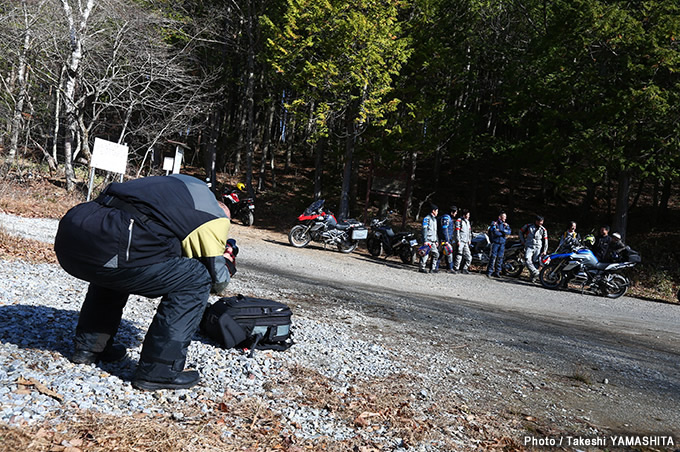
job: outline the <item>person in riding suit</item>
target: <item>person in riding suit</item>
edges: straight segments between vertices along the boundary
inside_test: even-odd
[[[455,237],[454,233],[455,219],[458,210],[457,207],[452,205],[450,208],[450,212],[441,216],[439,220],[439,230],[438,232],[440,244],[440,256],[436,266],[439,267],[439,261],[446,257],[447,265],[447,269],[451,272],[453,272],[453,264],[454,252],[449,252],[447,255],[444,251],[446,246],[449,245],[449,250],[455,250]]]
[[[627,260],[628,256],[628,252],[630,249],[623,241],[620,234],[615,232],[611,235],[611,239],[610,243],[608,247],[607,253],[604,258],[604,262],[611,263],[623,261]]]
[[[470,217],[470,212],[466,209],[462,209],[460,217],[456,220],[455,227],[455,240],[457,244],[457,250],[454,268],[454,272],[458,272],[459,270],[464,274],[470,274],[468,269],[472,259],[470,247],[472,236],[471,228],[469,219]],[[461,261],[463,261],[463,266],[461,271]]]
[[[537,215],[533,223],[529,223],[523,226],[520,230],[519,237],[520,241],[524,247],[525,252],[524,256],[525,260],[525,264],[530,273],[532,282],[536,281],[539,275],[539,271],[535,264],[539,262],[541,257],[547,253],[548,247],[548,234],[546,228],[543,226],[544,220],[543,216]]]
[[[422,225],[423,241],[425,245],[430,247],[430,252],[420,257],[419,271],[425,273],[429,272],[426,268],[429,255],[431,259],[430,271],[436,273],[437,271],[436,267],[439,254],[437,247],[438,238],[437,227],[437,221],[438,207],[432,204],[430,213],[423,220]]]
[[[598,261],[603,262],[607,254],[609,245],[611,241],[611,237],[609,235],[610,228],[606,224],[600,228],[600,232],[595,238],[595,242],[593,246],[592,250]]]
[[[506,222],[507,216],[505,212],[501,212],[497,220],[491,223],[488,232],[491,243],[491,251],[486,272],[487,277],[500,277],[503,266],[503,260],[505,249],[506,237],[511,234],[511,228]]]
[[[580,243],[581,239],[580,235],[576,231],[577,223],[574,221],[570,221],[567,230],[563,233],[561,237],[557,248],[555,253],[563,253],[567,252],[571,250],[572,244]]]
[[[126,357],[126,347],[114,342],[129,295],[134,294],[150,298],[162,297],[144,339],[132,386],[142,390],[183,389],[196,385],[200,378],[198,370],[184,370],[188,347],[199,326],[211,292],[218,294],[223,292],[235,271],[235,256],[238,251],[234,241],[228,241],[230,216],[228,208],[217,201],[204,181],[182,174],[168,176],[155,176],[110,184],[97,199],[72,207],[60,221],[54,246],[59,263],[69,274],[90,283],[79,316],[74,339],[75,351],[69,360],[77,364],[118,361]]]

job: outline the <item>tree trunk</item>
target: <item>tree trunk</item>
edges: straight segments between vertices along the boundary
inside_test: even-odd
[[[267,115],[267,118],[262,141],[262,158],[261,162],[257,188],[258,192],[262,191],[264,187],[267,157],[271,147],[271,141],[273,122],[275,111],[275,102],[271,102]]]
[[[253,177],[253,154],[254,116],[255,105],[254,98],[255,68],[255,43],[253,33],[253,23],[255,19],[252,13],[252,0],[247,0],[247,8],[248,22],[246,26],[246,30],[248,42],[247,65],[246,106],[247,121],[246,136],[246,177],[245,179],[246,189],[250,197],[254,197],[254,193],[252,181]]]
[[[219,129],[222,122],[222,114],[220,109],[216,112],[211,112],[209,122],[210,126],[208,138],[208,143],[206,148],[205,161],[205,166],[207,177],[213,192],[219,199],[216,174],[217,152],[217,142],[219,134]]]
[[[19,86],[19,91],[16,102],[11,125],[12,131],[8,159],[11,161],[15,159],[18,147],[19,136],[21,127],[23,108],[27,93],[27,86],[26,59],[30,44],[30,31],[28,22],[25,23],[25,30],[24,41],[21,53],[19,57],[18,74],[17,79]],[[25,14],[27,14],[26,9],[26,0],[23,1]]]
[[[294,115],[286,126],[287,133],[285,133],[286,137],[285,141],[286,157],[284,171],[289,172],[292,165],[292,148],[294,143],[296,126],[296,118]]]
[[[315,118],[314,114],[315,106],[315,102],[313,99],[310,104],[309,111],[309,115],[305,129],[305,140],[310,141],[310,138],[314,129]],[[309,146],[308,151],[309,152],[308,157],[312,158],[311,157],[315,150],[315,146]]]
[[[238,132],[238,138],[236,148],[236,152],[234,162],[234,166],[233,170],[232,175],[238,176],[240,172],[241,168],[242,151],[245,145],[245,139],[244,134],[241,132],[246,129],[247,125],[247,114],[243,111],[243,107],[242,105],[239,113],[240,117]]]
[[[596,189],[596,183],[590,180],[586,182],[586,193],[582,201],[581,208],[581,218],[589,218],[590,214],[590,210],[593,203],[595,199]]]
[[[353,105],[347,108],[345,115],[346,135],[344,162],[342,186],[340,199],[339,218],[344,219],[348,218],[349,213],[350,190],[352,175],[353,156],[356,142],[355,119],[355,108]]]
[[[668,217],[668,205],[670,198],[671,194],[672,182],[670,178],[666,178],[664,182],[659,202],[659,220],[662,222],[666,221]]]
[[[404,229],[412,206],[413,189],[416,179],[417,151],[413,150],[410,155],[410,165],[409,178],[408,178],[405,196],[405,202],[404,211],[402,217],[402,223],[401,228]]]
[[[83,34],[86,29],[88,19],[94,5],[94,0],[87,0],[84,10],[79,10],[80,16],[80,21],[77,25],[72,10],[67,0],[61,0],[64,12],[69,26],[71,51],[66,72],[65,91],[65,103],[67,122],[67,131],[64,148],[65,156],[65,170],[67,191],[72,192],[75,187],[75,174],[73,168],[73,147],[77,137],[78,129],[75,99],[76,84],[81,61],[83,56],[82,42],[83,38]]]
[[[323,167],[326,144],[326,138],[322,136],[317,142],[315,146],[315,165],[314,188],[314,200],[319,200],[322,196]]]
[[[54,128],[53,131],[52,152],[52,156],[56,164],[58,165],[58,141],[60,125],[61,99],[62,86],[66,69],[65,65],[61,68],[59,80],[55,92]]]
[[[616,200],[616,210],[613,223],[613,232],[617,232],[620,233],[625,242],[626,237],[628,217],[631,179],[631,174],[629,170],[622,170],[619,175],[618,182],[618,188]]]
[[[89,162],[91,161],[91,154],[89,146],[89,134],[90,128],[86,127],[84,120],[83,114],[82,113],[78,115],[78,122],[80,130],[80,134],[81,138],[79,148],[83,155],[85,160]],[[74,160],[76,157],[74,155]]]

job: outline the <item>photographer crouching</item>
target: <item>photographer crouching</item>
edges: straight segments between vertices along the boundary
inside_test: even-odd
[[[229,209],[217,201],[208,187],[201,180],[185,175],[176,174],[168,176],[157,176],[110,184],[96,200],[74,206],[61,220],[55,241],[55,251],[60,264],[69,274],[90,283],[79,317],[75,333],[75,352],[70,358],[73,363],[90,364],[100,361],[115,362],[126,357],[126,349],[114,341],[129,294],[162,299],[144,340],[138,365],[132,385],[141,390],[175,389],[190,388],[199,382],[200,376],[197,370],[184,370],[188,346],[197,329],[211,292],[219,294],[225,289],[236,270],[235,259],[238,250],[233,239],[227,240],[231,224]]]

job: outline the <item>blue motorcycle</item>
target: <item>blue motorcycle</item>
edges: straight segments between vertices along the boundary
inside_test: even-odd
[[[566,288],[569,283],[575,283],[579,285],[582,293],[586,292],[611,298],[618,298],[625,294],[630,284],[630,280],[624,275],[620,273],[621,270],[635,266],[640,260],[637,254],[629,256],[625,262],[608,263],[599,262],[591,250],[585,247],[575,246],[569,251],[556,253],[542,259],[543,266],[539,276],[542,286],[549,289]]]

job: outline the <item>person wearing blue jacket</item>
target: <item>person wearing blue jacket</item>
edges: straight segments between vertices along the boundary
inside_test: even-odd
[[[450,213],[446,213],[439,218],[439,227],[438,232],[440,244],[440,255],[436,266],[439,267],[440,261],[445,258],[447,263],[447,268],[449,272],[453,272],[453,263],[455,252],[455,228],[455,224],[458,208],[454,205],[452,205],[449,210]],[[448,255],[445,251],[448,244],[449,246],[449,250]]]
[[[228,208],[217,201],[207,185],[198,179],[185,175],[175,174],[170,176],[157,176],[110,184],[96,200],[76,205],[60,220],[54,247],[59,262],[66,272],[90,283],[79,317],[74,337],[75,351],[70,359],[76,364],[91,364],[100,361],[118,361],[126,356],[126,348],[114,342],[129,295],[134,294],[150,298],[162,297],[144,340],[138,365],[132,384],[139,389],[148,390],[189,388],[198,383],[200,376],[197,370],[184,370],[188,347],[192,337],[197,330],[211,292],[219,294],[225,289],[235,271],[236,245],[228,239],[230,216]]]
[[[491,223],[488,232],[491,243],[491,249],[489,261],[486,272],[487,277],[500,277],[503,266],[503,260],[505,249],[506,237],[511,234],[511,227],[506,223],[507,215],[505,212],[501,211],[497,220]]]

